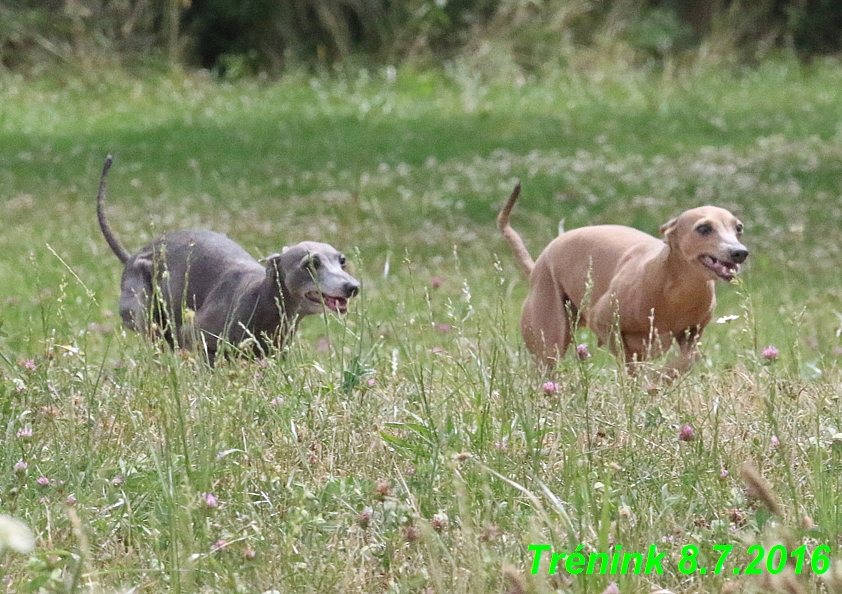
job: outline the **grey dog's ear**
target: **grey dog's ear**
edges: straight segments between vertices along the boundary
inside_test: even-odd
[[[261,264],[268,264],[274,260],[280,259],[281,255],[280,253],[274,253],[258,260]]]
[[[281,258],[282,254],[278,253],[274,253],[260,259],[259,262],[265,266],[267,275],[273,275],[278,271]]]

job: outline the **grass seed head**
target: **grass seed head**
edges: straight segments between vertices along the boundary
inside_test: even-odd
[[[745,463],[741,469],[741,475],[746,484],[748,497],[756,499],[766,506],[769,511],[774,514],[782,517],[783,513],[777,501],[777,498],[767,481],[762,477],[757,469],[749,463]]]
[[[522,574],[514,567],[510,565],[504,565],[502,569],[503,574],[506,584],[506,590],[507,594],[524,594],[528,591],[526,582]]]

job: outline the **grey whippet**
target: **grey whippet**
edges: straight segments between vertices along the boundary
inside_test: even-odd
[[[267,257],[260,263],[235,242],[223,235],[206,230],[184,230],[167,233],[131,255],[115,237],[105,216],[106,177],[113,161],[109,154],[103,169],[97,199],[98,220],[105,239],[124,266],[121,284],[120,312],[124,325],[149,336],[163,336],[172,347],[193,348],[197,343],[213,365],[221,341],[243,351],[265,354],[271,347],[279,348],[295,333],[299,318],[328,310],[343,314],[347,311],[348,300],[359,292],[360,283],[345,270],[346,258],[332,246],[324,243],[304,241]]]

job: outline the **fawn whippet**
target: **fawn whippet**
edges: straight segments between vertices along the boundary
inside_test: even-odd
[[[675,339],[679,345],[680,355],[667,366],[667,375],[673,377],[688,370],[695,360],[697,344],[706,325],[710,322],[715,304],[715,279],[732,280],[750,252],[740,241],[743,225],[733,214],[722,208],[705,206],[687,210],[661,227],[663,241],[631,227],[616,225],[589,226],[562,233],[548,245],[534,263],[519,234],[510,227],[508,219],[521,191],[519,183],[498,216],[498,228],[514,251],[520,269],[529,278],[529,291],[523,307],[521,330],[527,348],[545,364],[552,365],[563,357],[571,341],[571,325],[577,322],[591,329],[596,335],[600,344],[606,344],[629,365],[665,353]]]

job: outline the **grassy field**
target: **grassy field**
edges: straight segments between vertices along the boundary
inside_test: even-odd
[[[8,592],[358,592],[362,593],[601,592],[614,580],[622,591],[831,591],[842,587],[842,566],[816,576],[808,567],[816,546],[838,546],[842,532],[842,275],[842,66],[833,61],[804,66],[782,61],[735,73],[717,69],[668,78],[602,69],[510,84],[455,68],[439,73],[374,71],[323,77],[294,74],[276,83],[221,84],[193,74],[22,79],[0,74],[0,198],[4,205],[0,252],[0,409],[5,432],[0,447],[0,512],[26,520],[38,539],[31,555],[0,552],[0,588]],[[564,217],[566,229],[593,223],[625,223],[650,232],[685,208],[710,203],[733,210],[745,223],[751,256],[738,283],[718,285],[718,318],[705,333],[702,360],[686,378],[657,390],[627,375],[587,331],[576,336],[594,355],[583,362],[570,355],[551,376],[540,375],[521,343],[517,324],[525,288],[493,219],[517,179],[525,188],[512,221],[536,256]],[[347,317],[307,318],[286,358],[224,362],[212,372],[189,356],[159,350],[120,328],[116,310],[121,269],[95,225],[94,201],[100,168],[107,152],[116,155],[109,182],[109,217],[123,244],[134,250],[163,230],[201,226],[226,233],[259,257],[306,238],[330,242],[347,253],[364,288]],[[548,554],[533,575],[533,543],[562,552],[663,551],[662,575],[626,575],[548,574]],[[805,566],[757,576],[734,576],[752,560],[751,545],[807,550]],[[713,575],[720,552],[714,545],[734,545],[720,575]],[[700,572],[686,562],[688,545],[697,546]],[[740,475],[748,461],[769,484]],[[773,361],[761,355],[769,344],[780,352]]]

